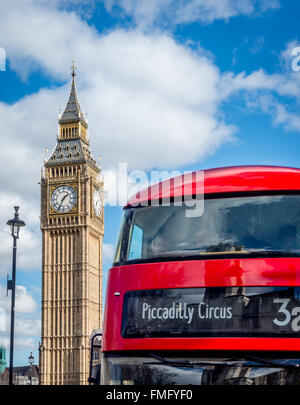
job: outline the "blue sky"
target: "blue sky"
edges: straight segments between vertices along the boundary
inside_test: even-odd
[[[104,263],[105,283],[117,236],[122,210],[109,205],[112,186],[111,177],[121,162],[126,162],[129,172],[143,169],[148,175],[151,170],[190,170],[241,164],[268,164],[300,167],[300,71],[292,70],[292,50],[300,45],[299,30],[300,6],[297,0],[211,0],[97,0],[24,0],[0,1],[0,46],[6,53],[5,70],[0,70],[0,135],[2,147],[0,178],[0,232],[2,243],[0,247],[0,306],[9,316],[10,296],[6,298],[6,275],[11,272],[12,242],[6,222],[13,214],[13,205],[20,204],[20,217],[27,223],[19,241],[17,283],[16,347],[15,365],[24,365],[31,350],[37,361],[40,330],[41,271],[41,234],[39,228],[39,178],[46,147],[49,155],[55,146],[58,109],[65,107],[69,93],[72,58],[77,66],[77,86],[82,110],[88,113],[91,147],[94,157],[101,155],[108,196],[105,211]],[[0,332],[0,344],[9,346],[9,318]]]

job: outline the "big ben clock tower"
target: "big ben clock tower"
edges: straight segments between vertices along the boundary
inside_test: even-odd
[[[73,64],[71,90],[67,105],[59,120],[59,127],[56,146],[49,159],[45,161],[41,182],[41,225],[43,246],[42,253],[42,326],[40,350],[40,384],[87,384],[89,365],[89,340],[92,330],[101,327],[102,305],[102,241],[104,233],[103,200],[103,186],[100,169],[93,158],[89,147],[88,124],[82,113],[76,92],[75,69]]]

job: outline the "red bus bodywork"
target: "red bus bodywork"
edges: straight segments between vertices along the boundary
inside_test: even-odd
[[[229,258],[208,259],[135,264],[112,267],[109,271],[104,319],[103,340],[102,351],[106,352],[142,350],[174,350],[178,351],[193,350],[232,350],[295,351],[300,350],[300,338],[249,338],[245,337],[231,338],[227,337],[151,338],[135,338],[125,339],[121,335],[122,308],[124,295],[127,291],[174,288],[244,286],[300,286],[300,258]],[[273,194],[300,193],[300,170],[295,168],[263,166],[247,166],[243,167],[232,167],[204,170],[204,198],[214,198],[230,196],[267,195]],[[150,195],[156,199],[170,196],[162,194],[162,187],[155,196],[149,188],[141,193],[144,200],[148,200]],[[195,183],[191,181],[185,187],[185,194],[192,194],[195,189]],[[177,196],[182,193],[182,188],[174,187],[171,191],[171,196]],[[136,199],[130,199],[127,208],[134,203]]]

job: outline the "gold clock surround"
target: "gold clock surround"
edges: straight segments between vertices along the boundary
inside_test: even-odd
[[[49,214],[54,215],[58,215],[73,214],[78,212],[78,189],[77,184],[73,183],[64,182],[62,183],[54,184],[50,186],[49,191]],[[59,187],[61,186],[68,186],[74,189],[75,192],[77,197],[76,200],[76,202],[73,208],[69,211],[65,212],[61,212],[57,211],[52,207],[51,202],[51,198],[53,191]]]

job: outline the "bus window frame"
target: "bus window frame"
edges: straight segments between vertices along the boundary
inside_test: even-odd
[[[182,257],[173,255],[149,258],[144,258],[132,260],[126,260],[130,246],[129,238],[127,238],[126,255],[125,259],[120,257],[122,251],[120,242],[118,243],[119,255],[119,261],[114,261],[112,264],[113,267],[150,263],[154,263],[176,261],[203,260],[226,259],[230,258],[234,259],[239,258],[263,258],[267,257],[274,258],[296,258],[300,257],[300,253],[298,254],[294,252],[289,253],[287,252],[280,253],[280,252],[273,253],[270,251],[266,256],[266,253],[254,252],[241,253],[235,252],[217,253],[219,254],[210,253],[203,255],[186,255]],[[255,191],[231,192],[209,193],[204,195],[204,199],[211,200],[217,199],[234,198],[259,197],[268,196],[300,196],[300,190],[257,190]],[[174,196],[169,198],[156,200],[148,200],[148,204],[141,204],[134,206],[126,205],[123,209],[123,214],[125,217],[128,210],[131,214],[130,222],[132,223],[136,210],[141,208],[150,207],[164,206],[164,203],[171,205],[175,202]],[[120,236],[118,237],[122,238],[122,245],[125,238],[125,233],[121,231],[124,229],[125,223],[129,218],[124,218],[123,226],[120,228]],[[128,232],[132,232],[132,226]],[[183,195],[181,199],[185,199]],[[116,260],[117,254],[114,257]]]

